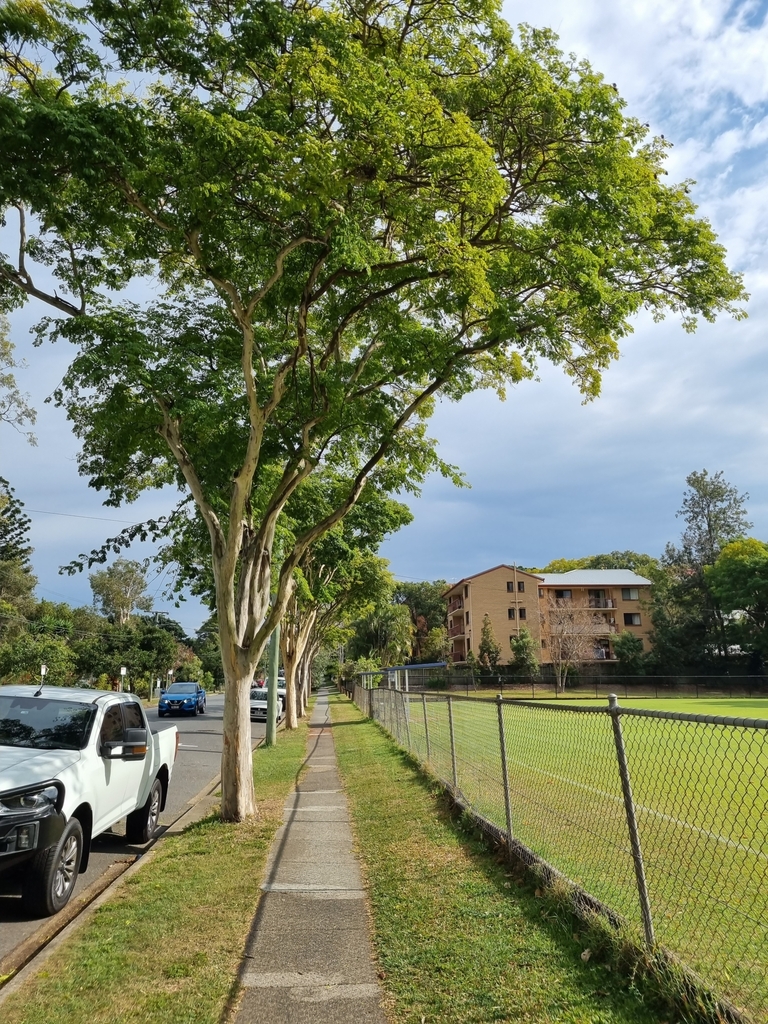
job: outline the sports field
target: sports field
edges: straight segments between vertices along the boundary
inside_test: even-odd
[[[657,941],[682,959],[717,990],[764,1021],[768,1010],[768,729],[651,718],[628,713],[621,719]],[[502,704],[513,836],[640,929],[641,917],[611,720],[602,700],[559,701],[556,710],[536,702]],[[503,829],[506,825],[498,713],[494,700],[452,698],[458,787],[472,806]],[[378,691],[379,719],[400,742],[426,761],[429,731],[429,761],[435,773],[450,783],[453,775],[447,698]],[[693,714],[768,720],[768,699],[650,699],[620,700],[621,706]]]

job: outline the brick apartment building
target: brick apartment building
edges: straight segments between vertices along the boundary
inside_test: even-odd
[[[511,656],[509,640],[526,626],[535,640],[541,664],[550,664],[550,633],[568,629],[563,620],[569,618],[588,639],[583,660],[599,662],[615,658],[611,640],[625,629],[641,638],[646,651],[650,649],[647,603],[650,597],[652,582],[629,570],[575,570],[565,573],[532,573],[513,566],[503,564],[459,581],[446,592],[448,630],[454,663],[465,662],[468,650],[477,651],[481,637],[483,617],[488,614],[497,640],[502,650],[501,664],[509,663]]]

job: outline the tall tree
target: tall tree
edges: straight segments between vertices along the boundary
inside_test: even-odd
[[[145,566],[140,562],[118,557],[113,564],[106,569],[93,572],[89,578],[94,597],[94,603],[106,616],[111,617],[117,626],[125,626],[134,610],[149,611],[153,603],[151,597],[145,594],[147,583]]]
[[[397,604],[385,603],[373,609],[355,623],[355,632],[348,645],[349,654],[354,659],[363,657],[372,658],[379,664],[385,667],[401,663],[407,658],[411,648],[413,629],[407,608]]]
[[[684,555],[693,566],[702,567],[714,564],[720,552],[725,545],[746,535],[752,524],[748,521],[745,506],[748,494],[739,494],[738,489],[725,480],[722,470],[711,476],[705,468],[700,472],[693,472],[686,477],[687,488],[681,507],[675,515],[685,522],[681,548]]]
[[[729,543],[723,547],[714,564],[705,568],[706,579],[722,611],[727,617],[726,624],[728,632],[739,645],[757,655],[756,661],[762,668],[768,655],[768,544],[754,538],[746,538]]]
[[[623,112],[623,100],[587,64],[561,56],[550,33],[523,29],[516,43],[492,0],[363,2],[245,0],[223,5],[194,0],[87,0],[83,4],[7,1],[0,10],[5,91],[0,97],[0,204],[19,224],[19,245],[0,264],[5,305],[31,297],[47,303],[55,319],[40,331],[73,342],[77,355],[58,393],[83,443],[81,469],[115,506],[148,488],[175,482],[188,493],[208,534],[225,680],[222,814],[230,820],[254,813],[248,687],[270,632],[284,615],[295,571],[307,549],[354,506],[371,475],[386,489],[413,488],[434,468],[456,478],[424,431],[436,395],[454,399],[483,386],[499,391],[534,375],[538,359],[553,360],[592,398],[637,310],[680,312],[685,328],[724,309],[738,315],[744,287],[728,270],[709,224],[697,218],[686,185],[663,184],[665,143]],[[281,554],[274,603],[271,599],[276,523],[293,492],[321,464],[343,470],[351,483],[330,513],[319,518]],[[120,286],[153,273],[159,289],[145,305],[122,301]],[[36,282],[35,260],[58,280],[48,292]]]
[[[519,634],[510,636],[511,662],[514,671],[518,674],[536,678],[540,672],[539,654],[537,643],[527,627],[521,627]]]
[[[34,604],[32,596],[37,580],[33,573],[30,558],[33,550],[29,540],[30,519],[23,510],[24,505],[15,495],[14,490],[4,478],[0,477],[0,638],[13,636],[23,628],[25,615],[31,610]]]
[[[18,562],[24,569],[32,569],[29,559],[33,549],[29,541],[30,517],[23,511],[24,503],[15,497],[15,492],[6,479],[0,477],[0,562]]]
[[[620,667],[628,675],[640,675],[644,673],[643,646],[642,638],[632,633],[628,630],[624,630],[613,639],[613,649]]]
[[[17,384],[14,371],[26,366],[14,359],[14,347],[9,335],[7,318],[0,312],[0,423],[5,422],[26,436],[28,441],[33,445],[37,443],[34,434],[23,428],[27,425],[35,425],[36,413],[28,403],[29,396],[21,392]]]
[[[481,636],[478,648],[478,659],[482,667],[487,670],[495,671],[501,658],[501,646],[496,639],[490,617],[487,613],[483,617],[481,629]]]
[[[706,569],[714,564],[725,545],[744,536],[751,526],[744,506],[748,497],[726,481],[722,470],[712,475],[706,469],[688,475],[682,504],[676,515],[685,522],[680,545],[667,544],[662,561],[668,575],[653,600],[653,641],[655,658],[666,662],[668,667],[701,664],[712,660],[715,650],[719,659],[727,658],[729,646],[725,621],[718,597],[708,582]]]
[[[433,631],[445,626],[446,610],[444,595],[448,585],[444,580],[429,581],[397,581],[393,600],[408,607],[414,632],[413,648],[410,659],[417,661],[432,658],[437,635]],[[427,641],[431,633],[433,641]],[[426,650],[429,645],[430,653]]]

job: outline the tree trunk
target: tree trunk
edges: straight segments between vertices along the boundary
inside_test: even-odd
[[[302,660],[301,667],[301,700],[303,708],[303,713],[306,714],[309,701],[311,684],[311,666],[313,658],[313,653],[307,652]]]
[[[285,673],[286,701],[286,717],[285,724],[287,729],[296,729],[298,725],[296,682],[296,662],[293,657],[288,662],[284,655],[283,662]]]
[[[252,671],[233,671],[233,666],[226,664],[230,659],[224,659],[225,695],[223,721],[223,743],[221,763],[221,818],[226,821],[240,821],[257,814],[257,808],[253,778],[250,711],[250,691],[252,680]]]

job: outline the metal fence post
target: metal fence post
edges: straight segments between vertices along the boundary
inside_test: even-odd
[[[616,694],[609,694],[609,711],[611,716],[628,827],[646,943],[650,949],[655,945],[655,941],[649,896],[632,792],[620,718],[620,711]]]
[[[407,745],[408,752],[412,752],[410,728],[410,700],[407,691],[403,695],[403,707],[405,722]]]
[[[505,732],[503,715],[502,696],[498,694],[497,701],[501,762],[504,791],[508,844],[508,850],[511,850],[513,838],[509,781],[506,751]]]
[[[449,727],[451,750],[452,769],[453,785],[455,789],[458,789],[458,781],[457,768],[455,738],[453,716],[452,697],[448,694],[448,707]]]
[[[431,760],[430,741],[426,694],[422,692],[422,698],[426,746],[426,760],[428,764]]]

